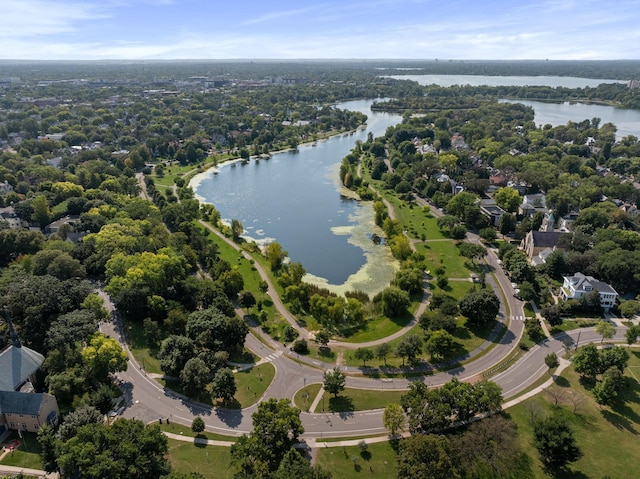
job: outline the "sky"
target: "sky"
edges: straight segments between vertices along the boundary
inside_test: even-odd
[[[65,60],[146,59],[465,59],[492,60],[531,59],[574,60],[640,59],[640,0],[509,0],[250,0],[0,0],[0,59]]]

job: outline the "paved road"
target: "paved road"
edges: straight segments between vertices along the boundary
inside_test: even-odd
[[[257,408],[256,404],[240,411],[216,409],[192,402],[185,398],[166,390],[144,372],[131,355],[128,370],[117,375],[125,394],[126,406],[123,415],[130,418],[136,418],[149,422],[163,418],[189,425],[195,416],[204,417],[207,430],[229,435],[239,435],[252,429],[251,415]],[[453,377],[471,381],[481,379],[485,373],[505,359],[517,345],[524,329],[524,321],[511,318],[523,318],[523,303],[513,297],[511,283],[500,267],[495,251],[489,250],[486,260],[487,266],[493,273],[486,276],[487,282],[501,298],[500,321],[508,328],[498,343],[488,340],[469,354],[468,362],[446,372],[431,375],[427,373],[412,380],[422,380],[433,386],[444,384]],[[266,345],[251,334],[247,337],[246,346],[261,358],[268,360],[276,369],[275,377],[263,396],[292,399],[295,393],[306,384],[321,383],[324,370],[333,366],[308,358],[298,356],[263,335]],[[330,436],[339,437],[386,433],[381,421],[382,409],[350,413],[303,413],[301,417],[306,432],[303,437],[310,441]],[[512,366],[492,379],[502,387],[505,399],[515,396],[545,375],[544,357],[551,351],[561,353],[564,348],[562,338],[549,340],[533,348]],[[347,386],[366,389],[406,389],[411,381],[404,379],[383,380],[368,378],[357,374],[347,376]],[[284,308],[268,276],[259,264],[255,263],[257,270],[268,283],[271,297],[282,316],[294,326],[299,327],[294,317]],[[581,342],[597,341],[600,337],[590,329],[568,333],[575,343],[581,333]],[[116,322],[101,323],[100,328],[102,332],[119,339],[126,347]],[[358,367],[341,367],[349,373],[359,373]],[[103,295],[107,301],[107,308],[113,312],[113,306],[107,296]],[[615,339],[623,339],[624,332],[619,328]],[[468,239],[475,242],[479,239],[470,233]],[[362,343],[356,345],[344,343],[350,347],[363,347]],[[309,337],[309,332],[304,331],[303,336]],[[221,236],[236,248],[233,242]],[[204,222],[206,227],[219,234]],[[253,333],[260,334],[255,328]]]

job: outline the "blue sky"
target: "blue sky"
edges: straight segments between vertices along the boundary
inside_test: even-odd
[[[294,0],[230,0],[0,0],[0,59],[231,59],[262,58],[285,59],[311,58],[468,59],[640,59],[640,0],[617,0],[613,2],[585,0],[326,0],[314,1]]]

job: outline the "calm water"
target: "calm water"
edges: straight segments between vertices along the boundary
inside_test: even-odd
[[[483,85],[494,86],[542,86],[574,88],[595,87],[602,83],[625,83],[620,80],[598,79],[590,79],[574,77],[540,76],[493,76],[471,75],[392,75],[387,77],[402,80],[410,80],[418,82],[421,85],[430,85],[434,84],[439,86],[446,87],[457,85],[462,85],[479,86]]]
[[[348,154],[358,140],[365,141],[369,131],[375,136],[383,135],[387,127],[400,123],[400,115],[370,112],[371,101],[362,100],[342,103],[337,107],[365,113],[369,118],[366,129],[318,142],[316,146],[304,145],[294,152],[275,153],[270,160],[252,161],[248,164],[222,165],[215,176],[211,170],[198,176],[191,182],[197,196],[203,201],[214,204],[227,222],[237,218],[244,225],[247,236],[259,242],[278,241],[289,254],[290,260],[301,262],[316,284],[362,290],[372,294],[388,284],[394,273],[387,247],[373,245],[370,237],[374,230],[372,209],[370,203],[361,203],[345,196],[338,181],[338,169],[342,158]],[[618,137],[630,134],[640,137],[640,112],[604,106],[575,103],[549,103],[523,100],[518,102],[534,107],[536,123],[558,125],[599,117],[602,123],[613,122],[618,128]],[[441,85],[470,84],[469,79],[479,84],[524,85],[539,85],[575,87],[593,86],[615,80],[595,80],[566,77],[511,77],[408,75],[413,79],[422,78],[421,84],[436,83]]]
[[[373,231],[371,205],[343,196],[338,179],[338,169],[341,161],[351,150],[357,140],[366,141],[368,132],[376,136],[384,134],[386,128],[402,121],[399,115],[370,112],[371,101],[353,101],[337,105],[340,108],[364,112],[368,117],[367,127],[352,134],[342,135],[318,142],[316,146],[304,145],[294,152],[275,153],[270,160],[252,161],[248,164],[222,165],[218,174],[208,173],[199,176],[192,185],[199,198],[215,205],[225,220],[237,219],[241,221],[248,236],[258,241],[278,241],[288,253],[292,261],[301,262],[308,273],[325,280],[330,284],[341,285],[362,268],[374,252],[371,248],[385,249],[369,241],[356,238],[358,230],[362,237],[362,226],[368,229],[369,236]],[[367,289],[362,284],[357,289]]]
[[[619,138],[629,135],[640,137],[640,111],[593,104],[562,102],[564,103],[553,103],[537,101],[519,100],[500,100],[503,101],[516,102],[532,107],[535,112],[534,120],[537,125],[541,126],[547,124],[554,126],[565,125],[568,121],[579,122],[596,117],[601,119],[600,126],[609,122],[614,124],[617,128],[616,136]]]

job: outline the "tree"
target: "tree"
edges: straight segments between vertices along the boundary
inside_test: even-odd
[[[600,357],[596,346],[592,344],[587,344],[579,349],[573,357],[573,364],[576,372],[582,376],[593,378],[599,373],[601,365]]]
[[[500,308],[500,303],[498,298],[492,290],[484,289],[485,290],[475,291],[473,290],[466,294],[458,303],[461,313],[468,318],[469,322],[476,327],[480,327],[491,321],[495,320]]]
[[[209,368],[201,358],[197,357],[193,357],[186,362],[184,367],[180,374],[180,379],[188,391],[197,392],[203,389],[206,385],[208,381],[210,370]]]
[[[112,425],[91,424],[80,427],[76,435],[61,445],[57,463],[67,477],[81,477],[91,479],[115,478],[124,477],[136,479],[159,478],[170,472],[171,467],[165,456],[168,451],[168,440],[157,425],[147,426],[140,420],[117,419]]]
[[[211,384],[211,393],[214,398],[221,399],[226,402],[232,400],[236,392],[237,388],[235,378],[232,371],[228,368],[220,368],[215,374]]]
[[[323,375],[323,389],[329,393],[334,395],[334,397],[337,397],[339,393],[345,389],[346,381],[346,376],[341,372],[339,367],[336,367],[332,370],[325,371]]]
[[[93,312],[86,310],[77,310],[61,315],[52,321],[51,325],[46,335],[45,344],[49,349],[60,349],[69,344],[82,343],[86,343],[88,339],[97,329],[97,322]]]
[[[533,444],[536,448],[545,467],[551,470],[557,470],[563,468],[568,464],[577,460],[583,455],[575,439],[573,432],[566,420],[562,416],[542,418],[534,422]]]
[[[403,359],[403,365],[406,357],[412,363],[418,355],[422,352],[422,340],[419,336],[414,334],[411,334],[406,336],[401,339],[396,348],[396,354]]]
[[[450,333],[442,329],[431,332],[427,340],[425,346],[425,350],[431,355],[432,361],[437,361],[442,359],[447,351],[455,344],[455,338]]]
[[[640,335],[640,329],[639,327],[635,325],[630,325],[625,334],[628,346],[629,345],[631,345],[635,343]]]
[[[40,447],[40,455],[44,470],[49,473],[58,472],[57,455],[57,450],[59,446],[59,441],[53,428],[47,424],[43,424],[40,428],[37,435],[37,440]]]
[[[231,232],[233,241],[238,242],[241,236],[244,232],[244,228],[240,220],[234,219],[233,219],[231,223]]]
[[[548,354],[545,357],[545,363],[548,368],[548,370],[549,374],[551,374],[551,370],[558,367],[559,365],[559,361],[557,355],[553,352]]]
[[[563,320],[561,316],[561,307],[558,305],[547,306],[543,307],[541,313],[543,317],[547,320],[552,327],[559,326],[562,324]]]
[[[616,330],[612,324],[607,321],[600,320],[596,325],[595,329],[602,337],[601,343],[606,339],[610,339],[615,335]]]
[[[332,475],[328,472],[323,470],[317,466],[311,466],[310,462],[303,457],[301,453],[294,449],[290,449],[285,455],[280,463],[278,469],[274,474],[269,477],[272,479],[288,479],[292,478],[301,479],[331,479]]]
[[[193,420],[191,425],[191,429],[194,433],[198,434],[202,433],[205,429],[205,425],[204,421],[201,416],[196,416]]]
[[[376,357],[376,358],[384,360],[385,368],[387,364],[386,361],[387,356],[391,353],[392,349],[391,345],[388,343],[382,343],[377,346],[375,351]]]
[[[398,317],[405,313],[411,301],[408,293],[394,286],[391,286],[384,289],[380,295],[382,302],[384,314],[389,317],[392,318]]]
[[[486,227],[488,228],[484,228],[479,231],[479,235],[483,242],[487,243],[491,243],[495,241],[497,238],[497,234],[495,229],[491,227]]]
[[[288,400],[271,398],[258,404],[258,410],[252,414],[253,424],[253,431],[248,435],[243,435],[231,446],[231,454],[232,462],[240,467],[241,471],[248,477],[266,477],[269,473],[277,470],[282,460],[297,441],[300,434],[304,432],[300,417],[300,409],[290,406]]]
[[[33,209],[33,213],[31,219],[40,226],[41,229],[44,229],[49,223],[51,219],[51,213],[46,197],[41,194],[32,199],[31,205]]]
[[[519,206],[521,202],[521,198],[520,194],[516,189],[509,187],[504,187],[497,190],[494,195],[494,199],[497,205],[506,211],[512,213],[517,212]]]
[[[288,253],[282,249],[282,246],[278,243],[274,241],[268,244],[266,256],[268,261],[269,261],[271,270],[275,272],[279,270],[282,265],[284,260]]]
[[[446,436],[430,434],[417,434],[405,439],[400,442],[397,458],[397,469],[398,477],[404,479],[437,479],[448,478],[455,479],[460,477],[451,454],[450,443]]]
[[[330,340],[331,334],[325,329],[321,329],[323,330],[318,331],[315,336],[315,341],[323,347],[327,347],[328,344]]]
[[[401,405],[397,403],[389,403],[385,408],[383,414],[383,424],[385,428],[389,430],[391,436],[395,436],[397,432],[400,432],[404,430],[406,419]]]
[[[372,350],[368,348],[357,348],[354,354],[355,358],[363,361],[363,366],[366,366],[366,361],[370,360],[374,358],[374,354]]]
[[[100,381],[107,380],[108,374],[127,370],[127,354],[120,345],[116,339],[108,337],[100,333],[95,333],[89,341],[89,345],[83,349],[82,354],[83,360],[88,367],[91,375]]]
[[[481,258],[487,254],[487,249],[484,247],[478,244],[466,242],[463,242],[457,245],[462,256],[472,260],[475,264],[475,260]]]
[[[158,357],[160,360],[160,366],[163,372],[169,376],[178,377],[188,360],[195,356],[195,346],[193,341],[189,337],[172,335],[163,341]]]

